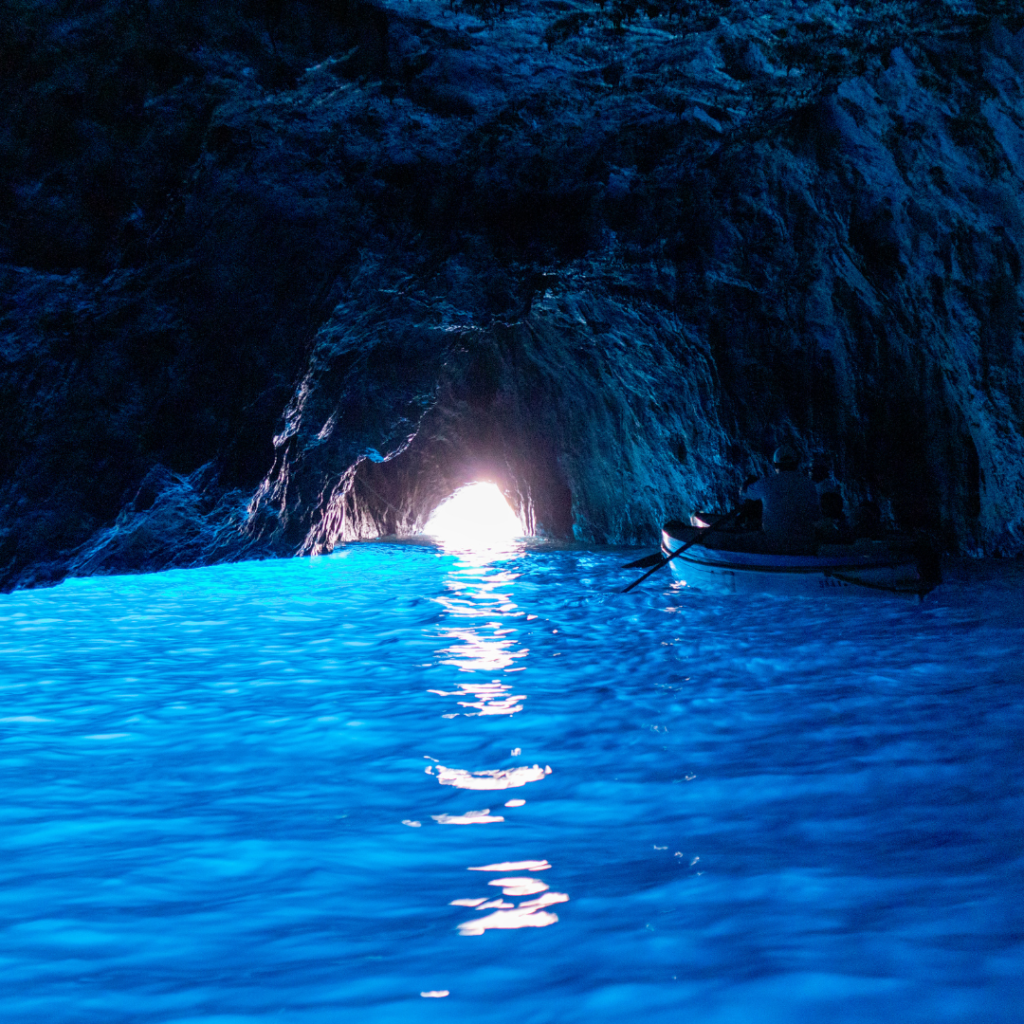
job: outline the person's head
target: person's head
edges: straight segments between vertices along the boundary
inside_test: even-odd
[[[777,448],[773,455],[773,466],[777,472],[790,471],[795,471],[798,467],[799,461],[797,454],[793,448],[786,444],[784,444]]]

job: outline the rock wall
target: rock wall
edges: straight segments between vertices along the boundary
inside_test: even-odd
[[[1024,553],[1024,224],[1024,18],[1013,4],[667,3],[633,6],[529,0],[518,4],[267,0],[218,5],[137,0],[50,4],[4,1],[0,93],[10,115],[0,136],[0,414],[7,443],[0,458],[0,587],[54,582],[66,574],[141,570],[329,549],[349,539],[418,531],[440,499],[481,475],[498,480],[533,531],[594,542],[653,542],[659,522],[699,504],[728,506],[781,440],[793,442],[816,474],[833,473],[850,504],[871,496],[894,525],[932,530],[952,551]]]

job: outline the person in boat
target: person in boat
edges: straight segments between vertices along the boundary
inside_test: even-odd
[[[837,490],[831,489],[821,490],[819,485],[820,518],[815,522],[815,530],[818,540],[823,543],[850,543],[853,539],[853,532],[846,517],[842,495]]]
[[[745,486],[740,498],[747,502],[761,502],[761,526],[770,552],[781,554],[814,554],[817,542],[815,525],[821,516],[819,497],[814,483],[799,471],[799,459],[794,449],[788,445],[781,445],[773,455],[774,475],[760,478]]]
[[[884,534],[881,512],[877,503],[869,499],[861,502],[855,512],[854,531],[856,536],[877,539],[881,538]]]

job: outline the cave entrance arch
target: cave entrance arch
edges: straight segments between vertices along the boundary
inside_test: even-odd
[[[525,534],[524,524],[495,483],[486,481],[477,481],[461,487],[438,504],[425,524],[424,532],[440,541],[446,546],[484,547],[505,544],[520,538]]]
[[[521,428],[474,409],[436,409],[422,420],[417,433],[401,451],[385,459],[374,453],[361,456],[336,480],[322,504],[323,512],[312,524],[302,550],[314,554],[333,550],[339,543],[372,538],[423,536],[436,510],[466,488],[484,481],[493,485],[518,522],[511,537],[547,537],[561,540],[573,537],[573,499],[553,445],[539,430]]]

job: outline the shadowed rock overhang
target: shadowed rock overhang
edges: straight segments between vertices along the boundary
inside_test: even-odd
[[[541,4],[366,4],[140,5],[110,1],[96,6],[16,5],[4,28],[2,90],[9,121],[2,175],[0,353],[5,449],[0,460],[0,562],[5,587],[55,581],[68,572],[124,571],[329,549],[352,538],[416,532],[448,493],[481,476],[499,481],[532,531],[595,542],[651,542],[661,521],[699,504],[726,506],[782,439],[841,483],[848,504],[872,496],[892,524],[935,532],[951,550],[1012,554],[1024,550],[1023,257],[1024,222],[1024,21],[1014,4],[849,6],[739,3],[650,4],[646,12],[581,3],[558,13]]]

